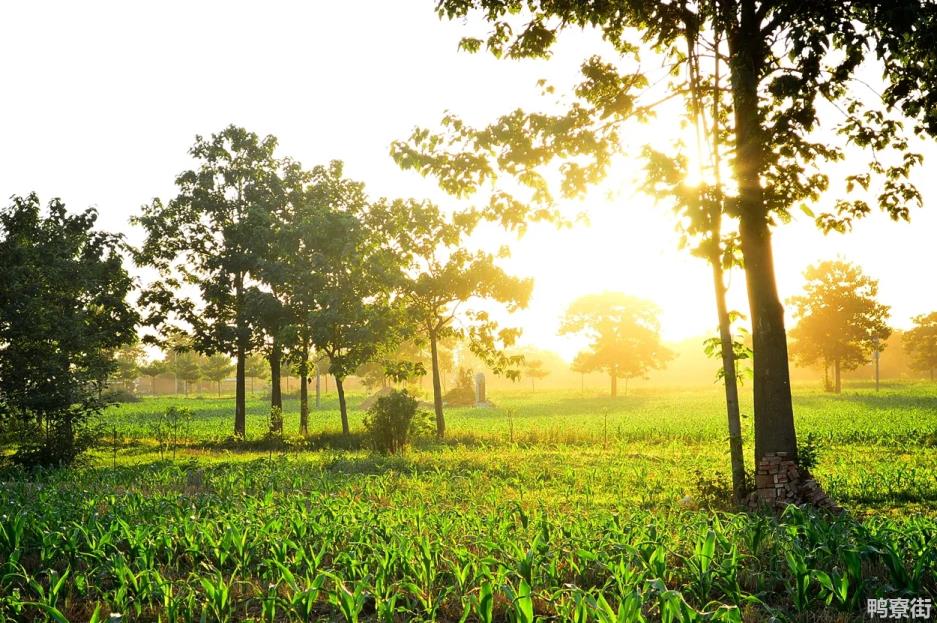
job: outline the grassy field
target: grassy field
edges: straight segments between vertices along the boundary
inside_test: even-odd
[[[866,598],[937,598],[937,386],[848,387],[840,397],[802,389],[795,398],[799,435],[814,434],[821,448],[817,479],[850,512],[838,518],[792,508],[779,518],[738,513],[724,508],[719,481],[728,475],[724,415],[718,389],[634,393],[616,400],[577,392],[497,393],[493,409],[449,409],[449,442],[421,441],[402,457],[378,457],[361,448],[361,412],[352,411],[353,440],[341,441],[334,393],[310,419],[311,438],[282,445],[265,442],[267,404],[257,398],[249,403],[247,442],[231,442],[231,399],[161,398],[115,407],[107,416],[110,433],[84,469],[27,475],[11,471],[0,478],[0,620],[65,619],[78,622],[120,611],[132,621],[343,620],[548,621],[861,620]],[[158,452],[152,426],[169,405],[188,405],[195,413],[174,456]],[[296,401],[285,402],[287,432],[299,428]]]

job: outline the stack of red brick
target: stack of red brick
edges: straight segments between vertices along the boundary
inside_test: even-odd
[[[830,500],[813,477],[807,471],[799,469],[792,456],[785,452],[767,453],[758,464],[755,477],[755,491],[749,498],[748,503],[751,508],[766,507],[780,509],[790,504],[808,504],[812,506],[838,512],[843,510]]]

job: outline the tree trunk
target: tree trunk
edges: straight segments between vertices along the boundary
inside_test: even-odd
[[[612,399],[613,398],[617,397],[617,375],[615,370],[610,371],[610,380],[611,386],[610,391]]]
[[[754,358],[753,396],[754,402],[755,454],[756,464],[769,452],[785,452],[796,457],[796,441],[790,385],[788,356],[783,311],[776,287],[770,232],[760,177],[763,168],[764,138],[758,106],[758,79],[762,62],[760,49],[764,46],[753,0],[743,0],[741,4],[740,25],[729,37],[731,75],[736,140],[734,165],[739,194],[740,236],[751,315]]]
[[[239,340],[236,358],[236,393],[235,436],[243,438],[246,434],[246,405],[245,398],[246,390],[245,375],[246,355],[243,341]]]
[[[321,403],[321,398],[320,383],[321,375],[319,365],[318,363],[315,364],[316,372],[315,395],[315,405],[317,410],[320,409]]]
[[[439,371],[438,353],[437,344],[437,336],[435,330],[430,330],[429,334],[431,350],[431,362],[435,417],[436,415],[437,437],[441,439],[445,436],[445,422],[443,410],[442,395]]]
[[[339,401],[341,419],[343,435],[348,436],[350,433],[350,429],[348,420],[346,403],[343,385],[343,379],[336,376],[335,379],[335,383],[338,395]]]
[[[300,435],[304,436],[308,435],[308,415],[309,411],[308,404],[308,346],[304,344],[299,365],[299,371],[301,376],[300,383]]]
[[[279,341],[274,334],[272,342],[269,360],[271,372],[272,385],[271,386],[271,409],[278,408],[282,411],[282,403],[281,378],[280,374],[281,370],[282,350]],[[276,430],[272,432],[278,433],[283,431],[282,430]]]
[[[219,399],[221,396],[221,386],[222,382],[220,379],[217,383],[217,392]]]
[[[841,393],[841,376],[840,361],[838,358],[834,360],[834,382],[835,384],[834,391],[837,395]]]
[[[829,375],[829,362],[824,358],[824,392],[832,392],[832,386],[830,382]]]
[[[736,500],[741,501],[745,494],[745,471],[741,427],[736,365],[730,319],[725,298],[726,290],[721,259],[718,253],[710,258],[712,269],[717,308],[720,338],[729,435],[730,459],[733,487]],[[721,237],[721,231],[717,234]]]

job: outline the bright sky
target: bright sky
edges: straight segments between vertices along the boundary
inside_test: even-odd
[[[447,202],[431,181],[400,171],[387,155],[390,141],[407,137],[415,125],[434,127],[446,109],[479,123],[536,100],[536,79],[572,80],[580,59],[590,52],[581,36],[567,42],[553,61],[512,63],[456,51],[465,27],[436,19],[432,0],[312,2],[104,2],[88,3],[36,1],[0,3],[0,146],[0,198],[36,190],[44,202],[58,195],[74,210],[97,206],[103,228],[125,232],[132,242],[141,238],[128,224],[129,217],[155,196],[170,197],[174,176],[188,166],[187,150],[197,133],[207,135],[231,123],[280,138],[281,152],[309,165],[344,159],[347,174],[366,183],[372,195],[428,197]],[[674,340],[710,332],[715,323],[709,272],[704,263],[678,250],[671,215],[634,191],[632,173],[616,179],[584,204],[592,224],[562,231],[538,225],[513,246],[512,269],[537,280],[532,305],[515,321],[525,328],[525,341],[572,357],[577,343],[555,335],[562,311],[575,296],[610,288],[653,299],[661,306],[663,337]],[[937,309],[937,292],[930,274],[936,264],[937,188],[922,171],[917,178],[927,205],[913,214],[912,224],[894,223],[879,213],[860,223],[851,234],[823,236],[803,214],[775,232],[776,267],[782,299],[800,291],[802,270],[811,262],[838,256],[861,263],[869,274],[881,280],[881,301],[892,305],[894,326],[907,327],[910,316]],[[735,308],[745,308],[744,279],[735,274],[731,291]],[[636,146],[655,139],[654,129],[635,137]]]

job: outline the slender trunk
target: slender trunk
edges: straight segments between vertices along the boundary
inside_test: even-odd
[[[188,387],[188,381],[186,380],[183,381],[184,389],[184,395],[187,399],[189,394]]]
[[[439,371],[437,340],[436,331],[431,329],[429,333],[431,350],[431,359],[432,377],[434,401],[434,407],[436,419],[437,431],[437,437],[441,439],[445,436],[445,422],[443,410],[442,395]]]
[[[321,390],[320,383],[321,375],[319,365],[318,363],[315,364],[316,372],[315,395],[315,405],[317,410],[320,409],[321,403]]]
[[[302,350],[299,371],[301,376],[300,383],[300,435],[304,436],[308,435],[308,415],[309,411],[308,404],[308,346],[304,345]]]
[[[248,338],[248,329],[244,316],[243,285],[244,274],[239,274],[236,279],[235,301],[237,318],[236,325],[236,386],[234,436],[244,438],[246,434],[246,357]]]
[[[763,169],[764,139],[758,107],[758,83],[761,64],[760,50],[764,46],[753,0],[742,0],[741,5],[741,25],[729,37],[732,91],[734,106],[736,153],[734,164],[739,193],[740,235],[751,315],[754,358],[753,396],[755,437],[755,461],[759,461],[769,452],[785,452],[796,457],[796,441],[791,394],[788,357],[783,311],[776,285],[770,232],[760,175]]]
[[[246,385],[245,381],[246,351],[242,341],[238,346],[236,358],[236,402],[235,425],[235,436],[243,438],[246,433]]]
[[[730,459],[733,487],[736,500],[741,501],[745,493],[745,471],[741,427],[736,363],[734,353],[730,319],[725,298],[726,290],[721,259],[718,254],[710,258],[712,268],[716,299],[720,338],[729,435]]]
[[[335,379],[335,383],[338,395],[343,435],[348,436],[350,433],[347,411],[343,385],[343,379],[336,376]]]
[[[272,342],[269,360],[272,381],[271,392],[271,408],[278,408],[282,410],[281,371],[282,349],[279,341],[274,334]],[[282,431],[273,431],[277,433]]]
[[[329,374],[325,374],[324,376],[325,392],[327,395],[329,392],[329,387],[328,382]]]
[[[829,375],[829,361],[824,358],[824,392],[832,392],[832,386],[830,382]]]
[[[221,385],[222,381],[219,380],[217,383],[217,392],[219,399],[221,396]]]
[[[613,369],[610,373],[611,390],[610,388],[611,397],[613,398],[617,397],[617,377],[616,370]]]
[[[835,382],[834,392],[837,394],[841,393],[841,375],[840,362],[839,358],[834,360],[834,384]]]

